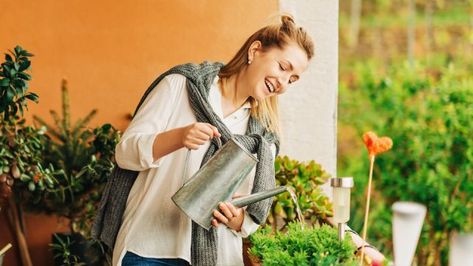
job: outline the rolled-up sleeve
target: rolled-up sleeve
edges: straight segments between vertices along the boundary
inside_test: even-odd
[[[259,227],[259,225],[253,221],[253,220],[247,212],[245,210],[243,222],[241,228],[239,232],[236,231],[232,229],[230,229],[234,234],[240,237],[245,238],[256,231]]]
[[[170,119],[177,106],[176,105],[177,99],[185,88],[186,84],[186,78],[181,75],[173,74],[166,77],[162,80],[156,86],[147,97],[124,133],[120,141],[115,150],[115,155],[118,166],[125,169],[136,171],[143,171],[151,168],[155,168],[159,167],[161,158],[155,161],[153,157],[153,144],[156,136],[166,130]]]

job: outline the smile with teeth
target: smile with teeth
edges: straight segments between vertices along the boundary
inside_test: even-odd
[[[266,86],[270,93],[273,93],[275,90],[274,85],[273,87],[272,83],[267,80],[265,80],[265,82]]]

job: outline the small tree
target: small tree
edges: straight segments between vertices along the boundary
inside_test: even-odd
[[[29,101],[38,102],[38,95],[29,91],[28,83],[32,77],[27,73],[32,62],[28,59],[34,55],[17,45],[10,53],[5,53],[5,61],[0,66],[0,208],[7,205],[10,228],[16,228],[15,232],[20,248],[23,265],[32,265],[24,238],[24,234],[19,225],[22,219],[19,211],[18,196],[23,191],[43,190],[54,185],[51,169],[43,167],[41,155],[44,149],[44,130],[25,125],[24,112]]]

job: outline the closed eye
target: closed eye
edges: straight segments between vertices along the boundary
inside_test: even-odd
[[[283,65],[279,63],[280,70],[285,71],[286,69],[282,66]]]
[[[292,76],[289,80],[289,84],[291,84],[295,82],[299,79],[297,76]]]

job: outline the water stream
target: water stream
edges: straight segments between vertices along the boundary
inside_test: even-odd
[[[297,218],[301,224],[302,227],[305,223],[304,217],[298,203],[297,197],[295,192],[293,188],[287,187],[287,191],[290,193],[292,201],[293,201],[296,209],[297,217]]]

